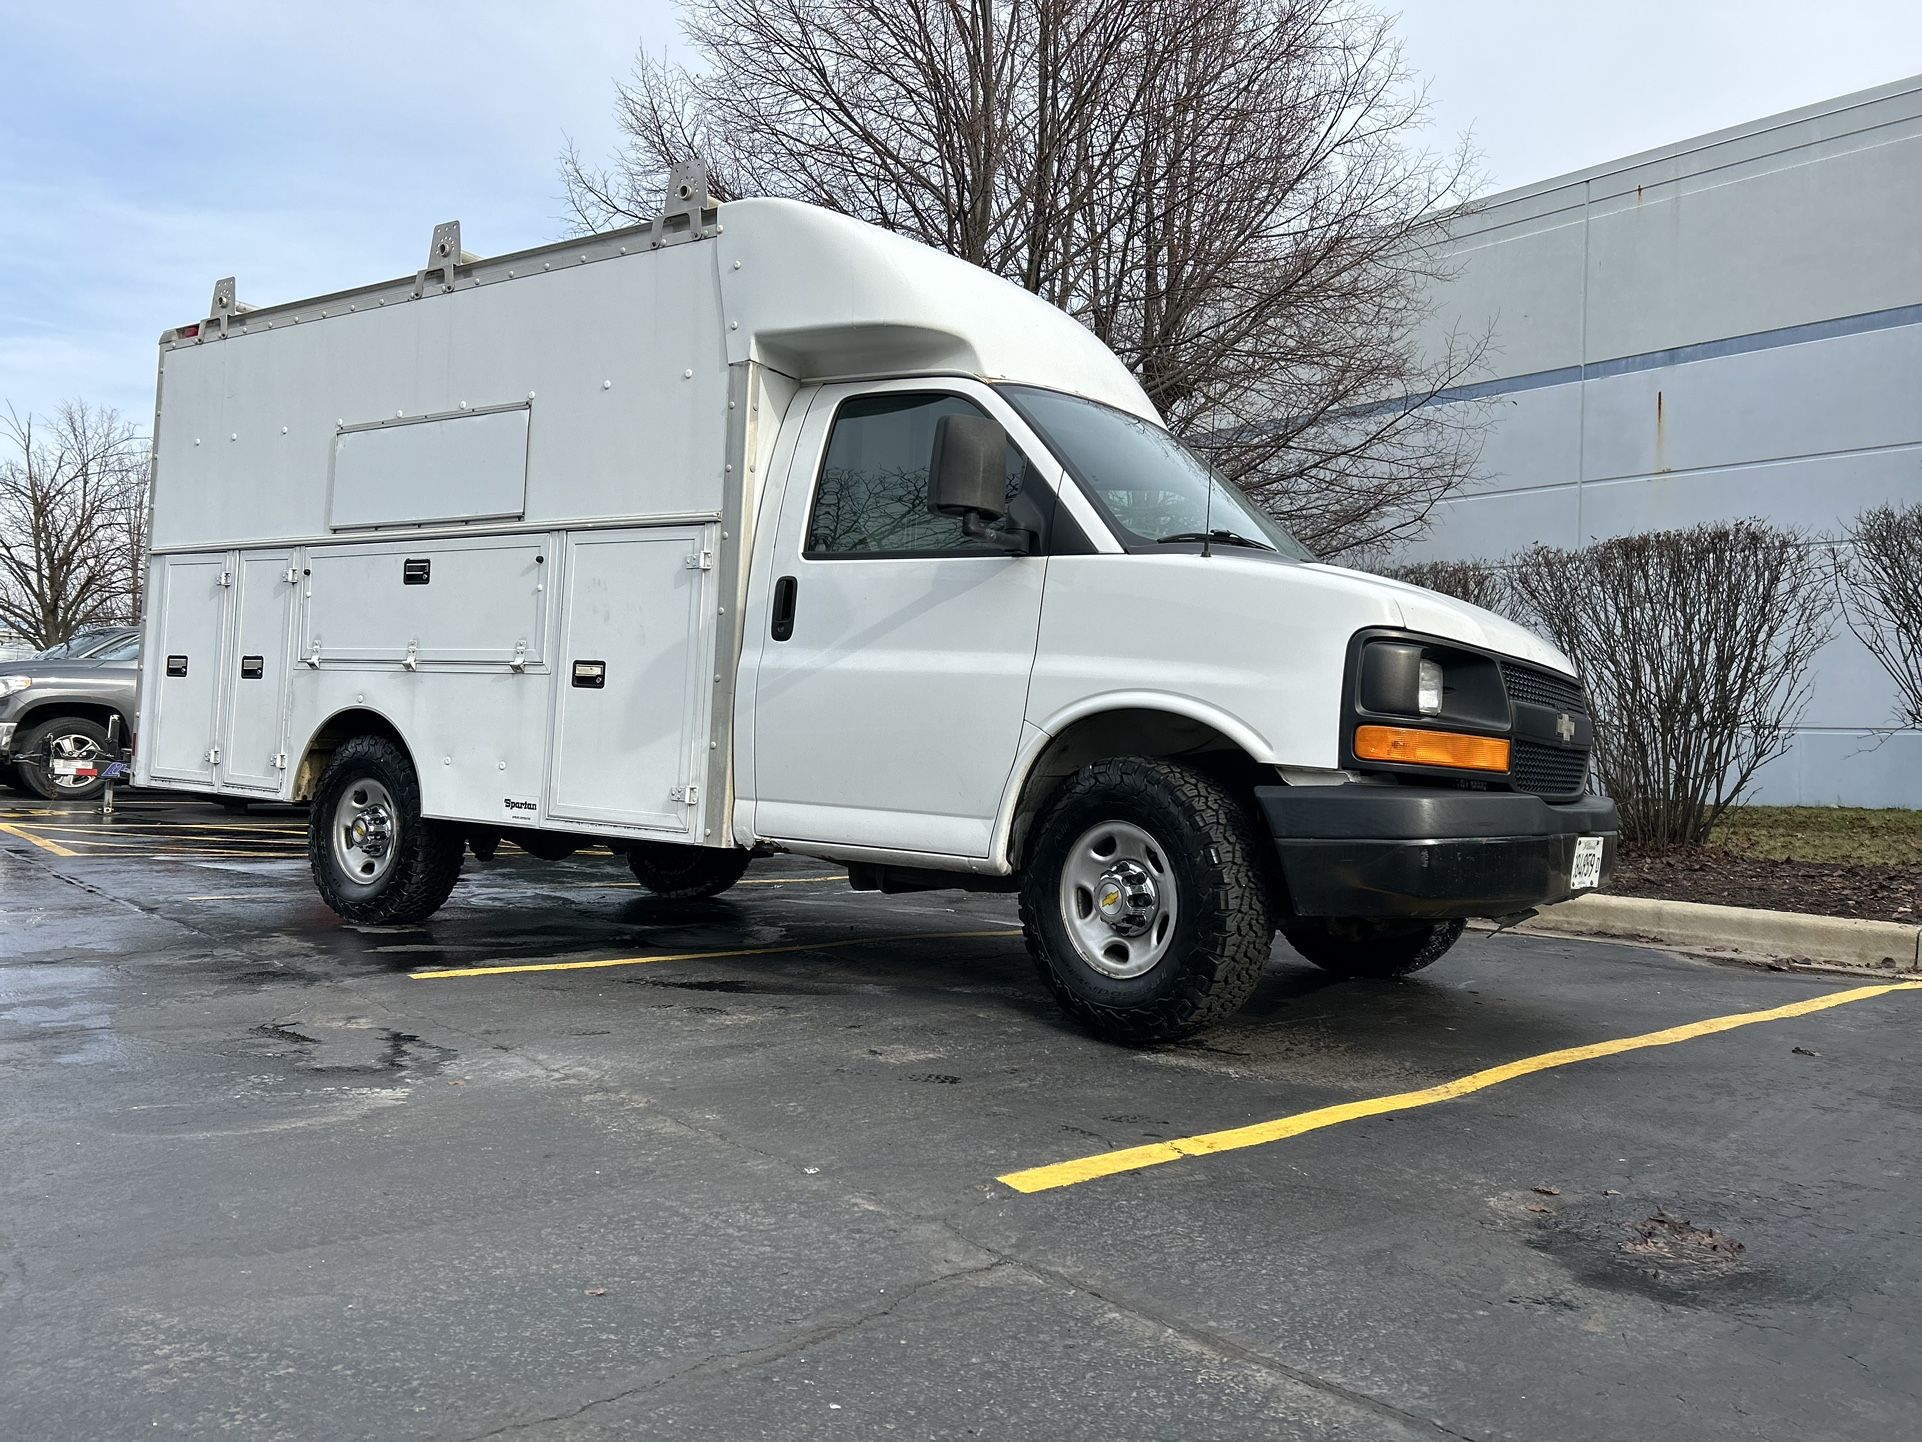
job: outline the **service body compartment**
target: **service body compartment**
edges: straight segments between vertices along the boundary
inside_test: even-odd
[[[150,567],[148,623],[143,644],[139,718],[138,779],[213,786],[216,720],[222,699],[223,643],[232,575],[230,554],[221,552],[158,556]]]
[[[715,634],[705,581],[712,567],[711,528],[668,527],[585,533],[569,538],[566,567],[566,604],[557,681],[548,817],[561,820],[687,835],[697,813],[698,787],[707,770],[706,726]]]
[[[233,574],[229,644],[225,647],[226,690],[219,744],[219,776],[228,785],[276,793],[286,767],[289,666],[299,575],[295,551],[241,552]]]

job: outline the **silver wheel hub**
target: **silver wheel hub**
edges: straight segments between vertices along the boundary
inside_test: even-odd
[[[1130,822],[1108,822],[1089,828],[1070,848],[1060,876],[1059,901],[1064,926],[1083,960],[1100,973],[1121,980],[1145,974],[1168,953],[1178,912],[1178,891],[1163,847],[1148,831]]]
[[[71,768],[74,763],[96,762],[103,758],[102,749],[91,737],[75,734],[56,734],[48,737],[47,748],[49,758],[48,777],[57,789],[80,789],[94,784],[96,777],[75,774]]]
[[[369,887],[382,879],[392,866],[398,829],[395,804],[388,790],[379,781],[359,780],[348,787],[335,805],[332,829],[333,849],[336,863],[347,881]]]

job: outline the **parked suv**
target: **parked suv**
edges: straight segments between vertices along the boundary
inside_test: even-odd
[[[98,773],[108,746],[108,721],[118,714],[123,740],[130,739],[135,703],[139,649],[139,632],[128,627],[109,633],[92,633],[28,659],[0,665],[0,783],[50,799],[85,800],[97,794],[104,784]]]

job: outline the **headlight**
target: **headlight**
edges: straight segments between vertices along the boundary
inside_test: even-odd
[[[0,698],[12,695],[31,686],[32,682],[32,677],[15,675],[13,676],[0,676]]]
[[[1426,716],[1440,715],[1443,704],[1443,671],[1439,662],[1427,659],[1420,661],[1417,704],[1419,713]]]

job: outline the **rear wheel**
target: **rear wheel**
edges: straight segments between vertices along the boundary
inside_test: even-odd
[[[1433,921],[1358,919],[1312,919],[1287,923],[1281,928],[1283,937],[1303,958],[1331,973],[1353,978],[1388,979],[1409,975],[1438,961],[1462,935],[1465,924],[1462,920]]]
[[[106,783],[94,772],[108,764],[106,730],[93,721],[78,717],[57,717],[36,725],[16,742],[16,754],[36,758],[17,762],[20,779],[27,789],[45,799],[78,801],[91,799],[102,791]],[[75,768],[85,769],[89,774],[76,774]]]
[[[1178,764],[1146,758],[1118,758],[1090,764],[1067,783],[1039,826],[1024,873],[1021,913],[1029,951],[1045,984],[1070,1016],[1099,1035],[1132,1043],[1170,1039],[1219,1023],[1241,1007],[1258,984],[1273,938],[1269,898],[1253,824],[1235,797],[1211,779]]]
[[[743,877],[751,859],[747,850],[653,843],[634,843],[627,852],[627,861],[636,880],[660,897],[671,899],[694,899],[712,897],[727,890]]]
[[[403,749],[385,737],[357,736],[343,743],[334,753],[313,800],[310,818],[309,859],[318,889],[328,905],[346,920],[370,924],[409,924],[426,919],[445,901],[457,879],[464,851],[464,833],[459,826],[422,817],[418,775]]]

